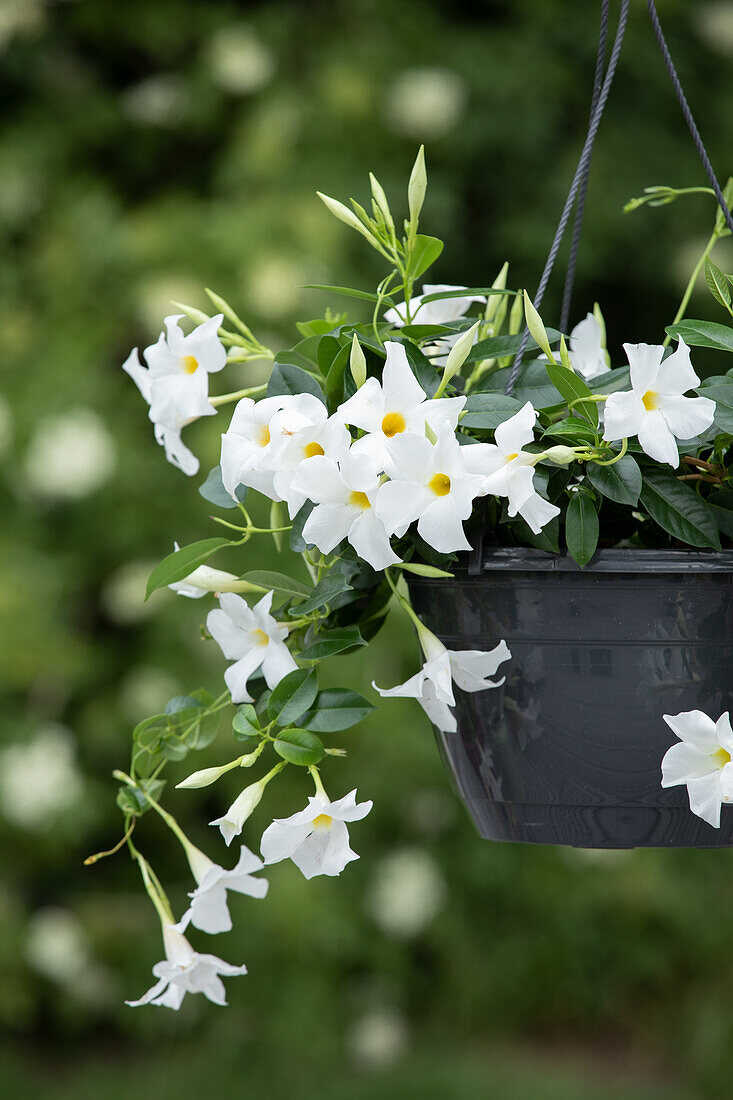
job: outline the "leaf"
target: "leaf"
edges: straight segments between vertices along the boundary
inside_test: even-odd
[[[663,530],[688,545],[720,549],[720,541],[715,516],[695,491],[666,471],[649,468],[643,472],[643,484],[640,496],[641,502],[652,518]]]
[[[718,323],[698,320],[687,320],[667,327],[665,332],[674,337],[680,337],[689,345],[733,352],[733,328]]]
[[[636,461],[631,455],[627,455],[611,465],[601,466],[590,462],[586,467],[586,474],[592,486],[603,496],[615,502],[623,505],[636,506],[642,486],[642,474]]]
[[[309,585],[280,572],[265,570],[253,570],[246,573],[240,578],[267,591],[271,590],[291,596],[306,597],[310,596],[313,590]]]
[[[564,442],[571,440],[576,440],[580,443],[595,443],[598,433],[589,425],[587,421],[573,415],[550,425],[543,434],[542,438],[557,438]]]
[[[700,395],[710,398],[716,402],[714,422],[722,431],[733,432],[733,378],[726,376],[713,376],[704,380],[696,392]]]
[[[301,617],[328,605],[344,592],[351,591],[352,587],[343,575],[339,574],[329,573],[315,586],[307,599],[303,602],[290,609],[289,614],[293,617]]]
[[[344,395],[344,379],[346,367],[350,359],[350,347],[348,344],[340,348],[339,354],[334,359],[327,374],[325,383],[326,393],[330,410],[334,412],[342,402]]]
[[[501,295],[516,296],[516,292],[502,288],[490,287],[471,287],[448,291],[438,291],[421,297],[422,305],[435,301],[459,297],[474,296],[480,295],[484,296],[497,295]]]
[[[306,501],[295,516],[292,522],[292,528],[290,533],[289,544],[290,549],[295,553],[302,553],[306,550],[308,545],[305,541],[302,534],[304,526],[314,506],[312,501]]]
[[[331,293],[338,294],[374,303],[380,301],[392,306],[396,304],[391,297],[383,295],[380,298],[377,294],[346,287],[320,284],[305,284],[303,289],[311,289]]]
[[[475,344],[467,356],[466,363],[480,360],[501,358],[505,356],[513,356],[518,351],[522,341],[522,333],[511,335],[502,335],[488,338]],[[560,331],[548,327],[547,333],[551,344],[560,338]],[[530,335],[527,345],[527,350],[533,350],[539,348],[536,342]]]
[[[451,335],[464,331],[469,328],[471,319],[460,322],[454,322],[447,324],[408,324],[401,327],[399,331],[401,335],[408,337],[412,340],[433,339]]]
[[[199,494],[205,499],[219,508],[224,509],[235,508],[237,505],[223,485],[220,465],[212,468],[204,482],[198,489]],[[236,491],[237,500],[242,504],[247,497],[247,486],[239,486]]]
[[[316,635],[314,639],[299,655],[300,659],[308,661],[320,660],[359,646],[367,644],[356,625],[327,631],[323,631]]]
[[[287,362],[278,362],[277,357],[268,383],[267,396],[296,395],[303,393],[311,393],[325,404],[325,397],[319,384],[313,376],[301,367]]]
[[[516,533],[521,544],[527,543],[536,548],[549,553],[559,553],[559,517],[556,515],[546,524],[539,533],[535,534],[526,522],[520,516],[512,519],[511,524]]]
[[[591,401],[578,401],[581,398],[591,396],[591,391],[585,381],[573,371],[565,367],[552,364],[548,362],[545,366],[548,376],[555,387],[569,405],[578,400],[573,409],[586,418],[594,427],[598,425],[598,411],[596,403]]]
[[[147,600],[153,591],[183,579],[192,572],[218,550],[230,544],[230,540],[218,537],[198,541],[181,548],[168,555],[153,570],[148,581],[145,599]]]
[[[317,355],[316,355],[318,367],[324,378],[326,378],[330,369],[341,350],[341,345],[338,339],[332,335],[325,335],[320,338],[317,347]]]
[[[440,380],[440,374],[421,350],[409,341],[398,341],[403,343],[409,364],[414,374],[428,398],[432,398],[437,390]]]
[[[137,787],[130,787],[129,785],[121,786],[118,791],[116,801],[119,808],[126,814],[130,814],[136,817],[140,816],[151,807],[145,795],[147,791],[157,803],[166,785],[165,780],[155,779],[139,779]]]
[[[273,748],[283,759],[292,764],[306,767],[318,764],[323,758],[325,754],[325,749],[319,737],[314,733],[306,729],[292,728],[280,732],[273,743]]]
[[[420,563],[410,562],[400,562],[392,568],[398,568],[411,573],[428,578],[453,578],[454,574],[434,566]]]
[[[500,394],[476,393],[468,396],[463,413],[460,418],[460,427],[473,429],[494,430],[503,422],[520,410],[522,406],[520,402],[514,398]]]
[[[374,705],[357,692],[341,688],[336,689],[325,689],[318,694],[313,708],[300,718],[300,726],[319,733],[332,733],[350,728],[359,722],[375,709]]]
[[[250,738],[258,736],[260,731],[259,721],[254,707],[250,704],[242,704],[238,709],[232,720],[232,726],[236,740],[247,740]]]
[[[415,239],[415,244],[409,260],[409,274],[412,279],[417,279],[437,260],[443,250],[443,242],[432,236],[418,234]]]
[[[530,362],[522,365],[511,396],[522,405],[527,401],[531,402],[536,410],[541,410],[560,407],[562,403],[556,389],[550,382],[543,362]],[[479,380],[474,396],[489,392],[504,395],[510,372],[509,368],[503,368],[485,376]]]
[[[731,303],[731,294],[728,278],[716,264],[706,255],[705,262],[705,281],[712,295],[720,305],[730,311]]]
[[[183,711],[191,709],[201,709],[206,706],[201,700],[197,699],[192,696],[183,695],[174,697],[166,704],[165,711],[165,715],[176,715]]]
[[[297,669],[284,677],[272,691],[268,704],[268,713],[271,720],[283,727],[288,725],[297,719],[310,708],[318,692],[318,678],[314,669]]]
[[[565,524],[565,534],[567,547],[571,556],[582,568],[589,563],[596,551],[599,534],[599,520],[595,505],[589,494],[581,490],[572,494],[567,510]]]

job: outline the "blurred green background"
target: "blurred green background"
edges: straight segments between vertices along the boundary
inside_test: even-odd
[[[0,0],[0,342],[0,441],[3,507],[0,535],[0,676],[3,694],[0,733],[0,1076],[13,1098],[121,1098],[144,1091],[163,1100],[241,1089],[272,1100],[525,1098],[679,1100],[727,1095],[733,1060],[728,904],[733,903],[733,862],[724,852],[589,852],[494,845],[477,839],[442,770],[429,728],[417,707],[396,700],[348,736],[349,758],[330,767],[334,792],[357,787],[376,807],[352,835],[362,858],[339,879],[305,882],[290,864],[274,867],[265,905],[234,898],[235,930],[210,948],[251,971],[230,983],[228,1012],[191,997],[179,1014],[122,1005],[145,990],[160,949],[158,923],[125,854],[84,870],[82,859],[120,836],[111,769],[127,762],[130,726],[180,691],[217,685],[224,663],[198,636],[204,606],[163,593],[142,604],[146,573],[171,545],[214,534],[195,485],[164,463],[136,389],[118,367],[132,345],[152,342],[173,298],[205,306],[201,286],[216,287],[275,347],[292,342],[292,322],[317,315],[325,301],[302,285],[322,281],[370,287],[380,274],[378,259],[319,205],[313,191],[363,198],[371,168],[397,204],[419,142],[427,146],[430,186],[423,228],[448,242],[431,279],[484,285],[509,258],[511,284],[534,287],[585,130],[599,5],[568,0],[309,0],[252,4],[224,0]],[[576,321],[600,299],[612,342],[658,339],[710,229],[713,205],[704,197],[624,217],[622,203],[648,184],[705,182],[638,0],[595,156],[574,307]],[[733,2],[668,2],[658,4],[693,107],[721,177],[731,172]],[[393,683],[414,671],[416,651],[405,625],[394,620],[368,655],[339,666],[343,684]],[[191,834],[218,859],[223,849],[205,824],[236,790],[236,779],[205,792],[177,792],[168,801]],[[138,836],[180,906],[190,885],[179,848],[147,817]],[[253,847],[271,812],[291,813],[304,798],[302,785],[289,778],[254,816],[244,837]],[[207,468],[216,462],[218,422],[194,425],[187,437]],[[245,568],[273,562],[269,545],[249,552]],[[232,389],[254,376],[252,367],[229,370]],[[226,733],[206,758],[227,758]],[[701,293],[691,314],[711,310]],[[557,282],[545,314],[554,321]]]

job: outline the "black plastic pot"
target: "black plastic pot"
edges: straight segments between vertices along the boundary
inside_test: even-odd
[[[492,839],[600,848],[733,846],[733,807],[724,807],[719,831],[690,813],[686,787],[661,789],[661,757],[676,739],[661,715],[700,708],[714,718],[733,708],[733,551],[719,553],[605,549],[582,571],[568,558],[530,549],[489,549],[471,557],[452,580],[410,579],[412,598],[419,615],[450,649],[490,649],[504,638],[512,652],[504,687],[470,695],[456,690],[458,733],[438,735],[448,767],[482,836]]]

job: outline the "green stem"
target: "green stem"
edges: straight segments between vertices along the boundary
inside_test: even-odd
[[[309,771],[314,782],[316,794],[321,796],[324,800],[328,801],[328,796],[323,785],[318,768],[313,765],[309,766]]]
[[[267,382],[263,384],[231,392],[223,395],[212,397],[209,399],[212,406],[216,407],[251,396],[260,394],[266,391],[267,387]]]
[[[609,460],[605,460],[593,459],[597,465],[605,466],[609,466],[614,464],[624,457],[627,451],[628,445],[628,439],[624,438],[622,441],[622,446],[618,455]]]
[[[718,230],[714,229],[710,237],[700,258],[694,268],[683,295],[680,305],[671,325],[676,325],[684,316],[697,280],[706,260],[715,244],[719,238]],[[663,342],[663,347],[669,346],[672,338],[668,333]]]

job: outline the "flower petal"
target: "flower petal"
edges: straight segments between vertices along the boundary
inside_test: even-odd
[[[668,425],[666,418],[660,410],[654,410],[647,413],[637,432],[639,443],[645,452],[652,458],[661,463],[666,463],[676,468],[679,463],[679,454],[675,438]]]
[[[691,780],[687,784],[690,808],[693,812],[714,827],[719,829],[722,797],[719,769],[713,774]]]
[[[656,381],[655,389],[661,394],[670,395],[681,395],[699,385],[700,381],[691,363],[689,348],[681,337],[677,349],[662,362]],[[692,438],[689,436],[682,436],[679,438]]]
[[[683,741],[672,745],[667,751],[662,761],[662,787],[668,787],[687,783],[691,780],[718,772],[721,767],[710,754],[692,744]]]
[[[496,428],[495,435],[496,443],[504,455],[512,454],[520,451],[533,439],[537,414],[531,402],[527,401],[519,411]]]
[[[604,405],[604,440],[609,442],[637,435],[646,415],[646,411],[640,395],[632,391],[610,394]]]
[[[686,440],[695,438],[707,430],[713,422],[716,406],[713,400],[703,397],[688,398],[683,396],[661,394],[656,398],[657,407],[663,416],[672,434],[679,439]]]
[[[663,346],[640,343],[638,344],[623,344],[630,366],[630,375],[632,388],[640,398],[650,389],[653,389],[658,376],[664,350]]]
[[[716,725],[708,715],[698,709],[673,715],[663,715],[663,720],[681,740],[688,742],[711,754],[715,752],[719,746],[717,729]]]

